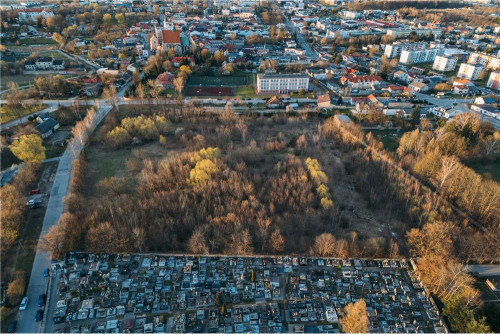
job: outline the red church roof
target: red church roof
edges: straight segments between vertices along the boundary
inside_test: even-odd
[[[170,44],[179,44],[181,43],[180,36],[180,31],[164,30],[162,32],[162,39],[163,43]]]

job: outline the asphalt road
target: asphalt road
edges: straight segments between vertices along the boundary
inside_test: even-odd
[[[52,226],[56,224],[63,211],[63,198],[67,195],[71,173],[72,163],[79,152],[73,152],[68,148],[64,153],[60,160],[51,191],[50,196],[45,215],[36,253],[34,260],[26,295],[29,299],[28,307],[23,311],[19,311],[18,318],[18,332],[25,333],[38,333],[40,328],[40,323],[35,321],[35,316],[38,309],[38,299],[41,294],[46,293],[47,288],[48,278],[43,277],[43,270],[50,267],[51,261],[49,253],[41,250],[41,242],[44,236]],[[102,117],[98,120],[97,126],[113,107],[106,101],[102,101],[100,108]],[[125,85],[118,94],[118,98],[122,98],[125,91],[129,85]]]
[[[500,265],[468,265],[468,271],[471,272],[476,272],[481,276],[500,276]]]
[[[312,60],[316,60],[318,58],[318,54],[310,47],[309,43],[306,42],[303,36],[289,20],[287,15],[283,15],[285,19],[285,23],[292,33],[296,31],[297,40],[302,48],[305,50],[306,56],[310,57]]]

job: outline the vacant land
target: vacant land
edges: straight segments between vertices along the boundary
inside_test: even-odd
[[[255,114],[235,116],[230,110],[214,115],[195,108],[181,110],[171,106],[122,106],[119,113],[112,111],[94,134],[82,157],[84,161],[78,169],[85,179],[75,181],[81,189],[75,192],[66,224],[77,223],[68,239],[69,248],[93,251],[115,251],[150,250],[240,254],[263,253],[313,253],[314,240],[323,233],[332,233],[339,241],[339,255],[384,256],[395,236],[403,236],[405,231],[415,223],[411,220],[404,220],[404,209],[398,206],[399,199],[383,190],[383,205],[374,197],[376,189],[384,188],[385,177],[375,162],[364,161],[359,152],[346,149],[341,142],[331,137],[332,125],[317,114],[293,116],[282,115],[260,116]],[[367,186],[366,178],[374,182]]]

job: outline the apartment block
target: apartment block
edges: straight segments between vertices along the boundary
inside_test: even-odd
[[[437,56],[434,61],[433,65],[433,69],[436,70],[443,72],[447,72],[452,71],[454,70],[457,64],[457,58],[455,57]]]
[[[480,64],[472,64],[462,63],[460,67],[459,71],[457,75],[460,78],[462,78],[470,80],[476,80],[478,79],[485,68],[486,67]]]
[[[257,93],[280,93],[297,92],[301,90],[308,90],[309,82],[309,76],[305,74],[257,74]]]
[[[387,58],[391,59],[400,56],[402,51],[409,51],[422,50],[427,48],[427,43],[395,43],[391,45],[386,45],[384,54]]]
[[[493,90],[500,90],[500,72],[492,72],[490,75],[490,76],[487,83],[487,87]]]
[[[469,64],[479,64],[483,65],[489,70],[496,70],[500,69],[500,58],[497,54],[497,56],[484,53],[474,52],[470,54],[468,61]]]
[[[444,54],[444,48],[433,48],[435,49],[430,49],[411,51],[402,51],[400,58],[400,63],[409,65],[412,64],[422,63],[433,62],[436,57]]]

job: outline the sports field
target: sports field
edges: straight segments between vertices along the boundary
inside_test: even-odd
[[[187,86],[243,86],[248,84],[248,76],[191,76],[188,81]]]

